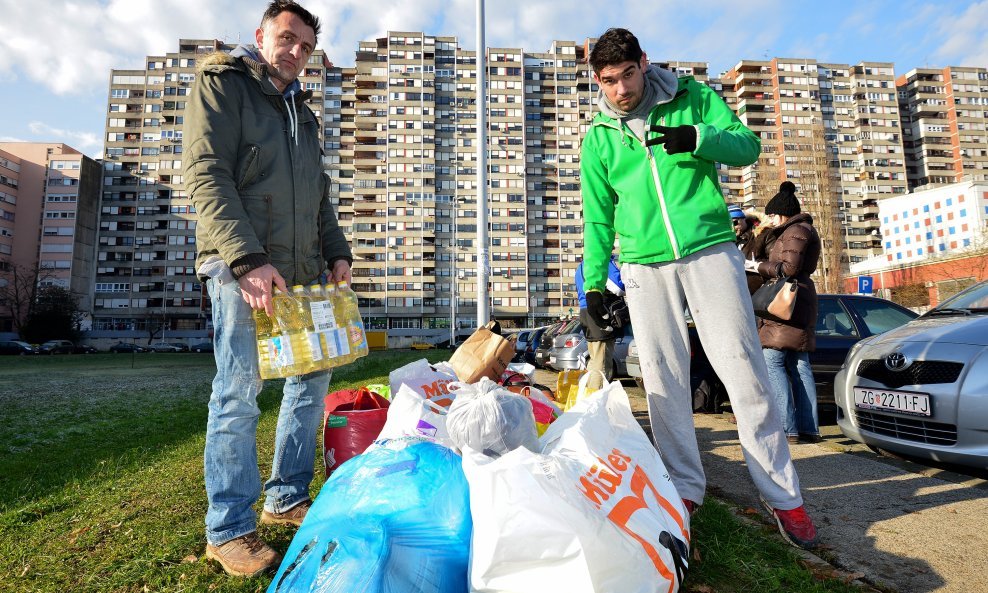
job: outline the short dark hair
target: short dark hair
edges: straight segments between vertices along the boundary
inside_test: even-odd
[[[265,11],[262,17],[260,28],[263,30],[268,23],[276,18],[283,12],[291,12],[300,18],[304,24],[312,28],[314,32],[315,41],[318,41],[321,25],[319,19],[307,10],[293,0],[272,0]]]
[[[589,56],[588,60],[594,72],[599,73],[603,68],[629,61],[638,62],[644,54],[636,37],[629,30],[622,28],[610,28],[602,35],[598,39]]]

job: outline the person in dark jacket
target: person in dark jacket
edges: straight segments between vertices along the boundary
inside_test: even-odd
[[[197,274],[205,281],[212,304],[216,373],[210,398],[204,450],[204,474],[208,505],[206,516],[206,557],[219,563],[229,575],[251,576],[278,565],[281,556],[256,535],[257,514],[252,508],[262,491],[257,455],[258,394],[261,389],[253,310],[264,310],[271,316],[273,288],[287,291],[287,286],[313,284],[328,272],[330,280],[350,282],[351,253],[329,200],[328,181],[322,169],[318,120],[305,102],[311,93],[302,90],[297,78],[314,50],[320,26],[317,18],[292,0],[275,0],[268,5],[255,36],[257,47],[241,45],[230,54],[219,53],[203,57],[186,110],[183,159],[186,187],[197,213]],[[265,497],[260,523],[300,525],[309,507],[317,435],[331,373],[324,371],[286,378],[277,426],[270,478],[263,485]]]
[[[787,181],[782,184],[779,192],[767,205],[765,211],[770,223],[775,227],[768,232],[767,242],[771,244],[766,260],[759,262],[746,261],[746,266],[755,270],[766,280],[783,276],[796,278],[798,286],[795,308],[791,319],[787,321],[759,319],[759,335],[771,382],[780,412],[784,420],[788,442],[820,442],[815,384],[808,353],[815,350],[815,321],[817,316],[818,302],[815,286],[811,276],[817,268],[821,250],[821,242],[810,215],[802,212],[795,191],[795,185]]]

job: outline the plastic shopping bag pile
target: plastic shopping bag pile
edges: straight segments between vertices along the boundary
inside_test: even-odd
[[[617,381],[591,393],[585,374],[567,388],[565,413],[548,388],[526,384],[518,375],[531,377],[532,368],[506,370],[501,385],[484,377],[476,383],[460,383],[451,366],[421,360],[390,373],[391,400],[381,432],[365,452],[339,465],[325,483],[288,550],[267,593],[297,592],[398,593],[509,592],[522,593],[619,591],[623,593],[673,593],[679,590],[686,573],[690,538],[689,517],[658,454],[632,414],[627,394]]]

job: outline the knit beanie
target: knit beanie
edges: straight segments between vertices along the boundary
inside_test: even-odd
[[[795,194],[796,188],[792,182],[786,181],[780,185],[780,190],[768,203],[765,208],[765,214],[770,215],[775,214],[788,217],[794,216],[801,212],[800,204]]]

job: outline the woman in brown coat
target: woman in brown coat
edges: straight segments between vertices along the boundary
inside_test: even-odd
[[[759,335],[773,388],[789,442],[820,442],[815,385],[808,354],[816,349],[814,331],[818,305],[816,290],[811,275],[816,269],[821,251],[821,242],[810,215],[802,212],[792,182],[782,183],[779,193],[770,200],[765,209],[768,221],[773,227],[766,242],[770,244],[767,260],[745,264],[749,268],[754,268],[766,281],[781,276],[797,278],[798,288],[795,308],[791,320],[783,322],[759,319]]]

